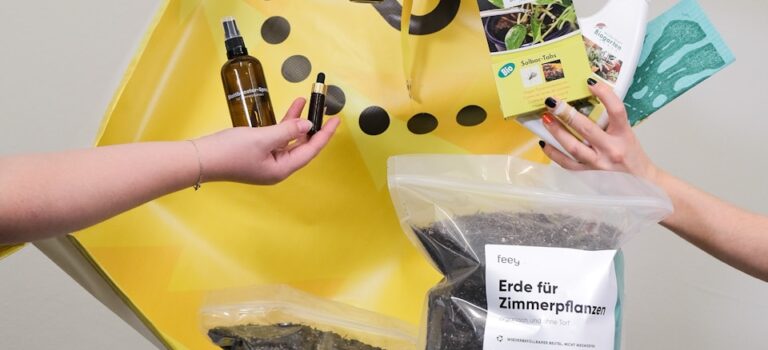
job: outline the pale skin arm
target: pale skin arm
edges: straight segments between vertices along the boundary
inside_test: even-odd
[[[339,123],[338,117],[329,119],[320,131],[310,139],[305,136],[311,125],[308,121],[299,119],[306,100],[298,99],[293,103],[280,125],[263,128],[233,128],[191,141],[138,143],[48,154],[0,157],[0,245],[39,240],[75,231],[89,226],[161,196],[192,186],[197,183],[202,163],[202,182],[229,181],[261,185],[276,184],[311,161],[329,141]]]
[[[663,221],[662,225],[716,258],[754,277],[768,282],[768,217],[748,212],[704,192],[656,167],[643,150],[631,129],[623,103],[606,84],[597,83],[589,88],[607,107],[609,114],[609,125],[605,131],[579,113],[553,117],[554,109],[543,116],[545,126],[561,144],[576,160],[571,159],[550,145],[543,145],[543,150],[553,161],[569,170],[603,170],[627,172],[651,181],[666,191],[674,205],[674,213]],[[589,146],[579,141],[565,129],[562,123],[567,123],[588,142]]]

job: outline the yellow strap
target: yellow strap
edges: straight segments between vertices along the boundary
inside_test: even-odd
[[[409,32],[411,16],[413,5],[413,0],[402,0],[401,26],[400,30],[401,38],[401,46],[403,65],[403,72],[405,77],[406,85],[410,98],[413,98],[412,91],[412,69],[413,61],[412,52],[410,44],[410,36]]]

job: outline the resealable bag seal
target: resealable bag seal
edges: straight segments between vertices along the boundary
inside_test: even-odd
[[[380,314],[309,294],[286,285],[266,285],[239,289],[226,290],[210,293],[200,312],[202,329],[208,338],[224,349],[232,350],[271,349],[292,349],[333,350],[337,349],[362,350],[390,349],[395,350],[415,350],[417,329],[402,321]]]
[[[649,224],[657,223],[672,212],[672,203],[663,191],[649,182],[624,173],[597,171],[571,172],[558,167],[533,163],[502,155],[474,156],[429,155],[391,157],[388,164],[390,193],[402,227],[412,241],[445,278],[429,291],[425,321],[420,344],[424,349],[540,349],[543,344],[548,349],[620,349],[623,287],[623,262],[620,247]]]

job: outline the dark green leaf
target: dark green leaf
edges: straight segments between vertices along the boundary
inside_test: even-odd
[[[526,26],[522,25],[515,25],[508,31],[505,37],[505,43],[508,50],[513,50],[517,49],[521,47],[528,33]]]
[[[537,12],[536,15],[532,18],[531,25],[531,34],[533,38],[533,43],[543,42],[542,31],[542,23],[539,19],[539,15]]]

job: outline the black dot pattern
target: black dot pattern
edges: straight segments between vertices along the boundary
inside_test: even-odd
[[[293,83],[297,83],[305,80],[309,75],[312,69],[309,59],[304,56],[300,55],[294,55],[285,60],[282,66],[282,74],[284,78],[288,81]]]
[[[385,132],[388,128],[390,124],[390,118],[387,112],[383,108],[376,106],[372,106],[367,108],[360,114],[359,125],[362,131],[366,134],[373,136],[379,135]]]
[[[407,124],[409,130],[413,133],[419,135],[430,133],[436,129],[438,125],[438,121],[436,117],[430,114],[426,113],[419,113],[410,119]]]
[[[482,108],[478,106],[474,105],[470,105],[465,107],[460,110],[458,114],[456,119],[458,124],[464,126],[469,127],[478,125],[482,123],[486,120],[487,116],[487,112]]]
[[[333,85],[329,85],[327,89],[326,100],[326,115],[335,115],[339,113],[344,107],[346,102],[346,98],[345,94],[341,88],[337,86]]]
[[[261,29],[261,33],[262,37],[267,43],[272,44],[277,44],[281,43],[287,39],[290,33],[291,28],[289,22],[283,17],[278,16],[274,16],[267,19],[263,24]]]
[[[438,7],[440,11],[435,10],[428,16],[417,16],[412,21],[410,31],[411,35],[423,35],[442,30],[453,20],[457,11],[459,0],[441,0]],[[365,134],[373,136],[380,135],[387,131],[391,123],[390,117],[387,111],[379,106],[370,106],[361,112],[359,118],[359,127]],[[265,42],[275,45],[285,42],[291,34],[291,24],[286,18],[279,16],[273,16],[266,19],[261,28],[261,36]],[[285,80],[292,83],[297,83],[307,80],[312,70],[312,64],[306,56],[300,55],[293,55],[285,60],[282,65],[281,72]],[[429,134],[438,128],[439,122],[434,115],[427,113],[419,113],[410,118],[406,125],[410,132],[417,135]],[[470,105],[461,109],[456,116],[456,121],[460,126],[470,127],[482,124],[487,118],[487,113],[482,107],[475,105]],[[335,85],[329,85],[326,96],[326,115],[337,115],[343,110],[346,104],[346,96],[343,90]],[[400,6],[395,0],[386,0],[383,4],[373,5],[376,9],[389,24],[399,30]],[[428,17],[440,17],[446,21],[437,25],[435,21],[423,21]],[[422,21],[428,24],[424,29],[423,25]]]

